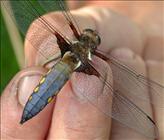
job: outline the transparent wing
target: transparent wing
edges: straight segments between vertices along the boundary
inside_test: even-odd
[[[52,55],[59,51],[59,49],[56,45],[54,49],[54,44],[56,44],[57,34],[58,36],[60,35],[69,45],[70,43],[69,39],[58,30],[54,25],[54,20],[50,19],[46,18],[43,16],[41,16],[47,12],[47,11],[44,10],[37,1],[30,0],[28,1],[16,0],[18,1],[12,1],[5,0],[7,1],[3,1],[2,4],[6,9],[14,21],[16,21],[16,23],[22,34],[25,35],[29,27],[32,22],[33,21],[37,19],[37,21],[36,22],[32,24],[33,28],[34,29],[30,31],[30,35],[26,36],[26,38],[30,43],[33,47],[33,48],[37,50],[42,57],[47,60],[50,59],[47,57],[54,56]],[[50,48],[53,48],[51,51]]]
[[[99,72],[100,76],[99,78],[92,80],[92,85],[93,87],[89,89],[87,87],[89,84],[86,79],[85,82],[80,82],[84,84],[85,85],[81,85],[82,87],[86,87],[87,88],[84,90],[77,86],[74,86],[75,91],[78,92],[79,96],[81,95],[90,103],[101,112],[107,116],[112,118],[127,126],[148,137],[154,138],[158,137],[158,131],[156,126],[151,117],[145,113],[131,101],[126,97],[122,94],[120,90],[115,90],[112,88],[112,84],[108,82],[107,77],[107,72],[104,72],[104,69],[107,70],[107,68],[101,67],[100,67],[93,62],[91,63],[90,61],[90,65]],[[90,79],[93,78],[89,76]],[[98,80],[97,81],[97,82],[94,81]]]
[[[141,101],[153,103],[156,107],[164,108],[164,86],[161,85],[136,72],[130,68],[126,65],[121,62],[112,56],[104,54],[104,55],[108,60],[107,60],[109,63],[111,67],[114,79],[114,88],[115,90],[122,89],[122,95],[123,95],[131,99],[132,99],[136,100],[137,99]],[[152,98],[151,100],[151,95],[153,96],[154,100]],[[104,53],[100,52],[101,53],[103,54]],[[152,94],[149,94],[150,93]]]
[[[72,15],[69,9],[64,5],[64,1],[60,0],[55,1],[53,0],[38,0],[38,1],[42,6],[45,10],[50,12],[54,11],[54,6],[55,8],[57,4],[58,5],[62,11],[61,11],[67,22],[74,34],[77,39],[80,37],[81,32],[79,27],[76,21]]]
[[[148,137],[153,138],[158,138],[158,130],[156,125],[151,118],[132,102],[121,93],[121,91],[114,91],[113,93],[114,97],[113,95],[112,113],[112,117],[123,124],[135,130]]]

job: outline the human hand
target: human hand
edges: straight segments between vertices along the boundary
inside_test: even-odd
[[[79,94],[73,92],[71,85],[73,81],[67,83],[60,92],[57,99],[46,108],[37,116],[22,126],[18,123],[21,117],[22,111],[24,105],[28,97],[37,83],[41,75],[45,73],[46,69],[40,68],[29,68],[19,73],[11,82],[5,90],[1,98],[2,110],[2,129],[3,139],[42,139],[46,137],[49,139],[110,139],[133,139],[131,138],[140,139],[147,139],[144,137],[130,129],[119,125],[118,123],[114,121],[111,126],[111,120],[106,118],[105,116],[95,110],[86,103],[79,102],[74,96]],[[90,27],[98,30],[102,39],[102,43],[100,47],[103,51],[108,52],[112,51],[112,54],[116,56],[127,64],[132,66],[142,73],[146,73],[146,66],[148,63],[148,76],[154,78],[159,82],[162,81],[160,74],[162,63],[157,61],[153,63],[149,61],[145,62],[142,60],[140,56],[143,52],[145,35],[143,37],[142,31],[133,23],[128,19],[117,14],[105,8],[86,8],[73,12],[81,28]],[[36,51],[27,40],[25,45],[26,49],[26,55],[28,66],[33,66],[43,60]],[[62,24],[64,21],[60,17],[61,13],[55,13],[51,15],[47,15],[47,17],[54,16],[55,26],[56,22],[55,18],[59,18],[58,25]],[[156,109],[154,113],[160,119],[156,119],[157,125],[161,123],[160,117],[163,115]],[[37,32],[41,39],[49,40],[44,33]],[[32,26],[29,31],[28,36],[35,30]],[[56,45],[48,47],[47,51],[51,51]],[[142,107],[147,111],[151,109],[151,107],[146,107]],[[35,75],[21,79],[25,75]],[[159,69],[154,69],[155,64]],[[152,76],[156,73],[160,75]],[[112,83],[112,78],[108,80]],[[14,90],[17,86],[19,90]],[[120,26],[125,28],[119,28]],[[128,32],[129,36],[126,36]],[[111,74],[109,69],[109,75]],[[38,45],[39,48],[41,45]]]

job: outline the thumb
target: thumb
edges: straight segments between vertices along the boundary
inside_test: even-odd
[[[41,68],[28,68],[24,70],[23,70],[16,75],[11,81],[6,88],[2,94],[1,99],[1,129],[2,139],[44,139],[45,136],[48,129],[50,117],[51,117],[51,109],[53,105],[54,104],[52,104],[43,111],[41,112],[39,117],[34,118],[33,120],[29,121],[29,123],[22,125],[19,123],[20,121],[23,110],[23,108],[28,98],[28,97],[31,93],[31,91],[34,87],[37,82],[40,78],[40,76],[46,71]],[[48,121],[43,121],[46,119]]]

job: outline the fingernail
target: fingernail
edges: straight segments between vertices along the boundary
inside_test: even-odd
[[[19,83],[18,90],[18,98],[19,102],[22,106],[26,106],[25,105],[30,95],[32,94],[33,90],[37,85],[38,84],[41,77],[41,75],[34,75],[32,76],[27,76],[21,79]]]
[[[126,60],[129,59],[133,59],[135,57],[135,53],[134,55],[133,51],[129,50],[131,49],[125,48],[119,48],[112,50],[110,54],[115,57],[117,57],[117,58],[122,60],[122,59]]]

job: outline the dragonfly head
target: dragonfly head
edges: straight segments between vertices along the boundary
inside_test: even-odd
[[[72,47],[71,52],[75,54],[75,56],[79,59],[82,64],[88,63],[87,62],[88,60],[92,60],[92,54],[96,49],[98,45],[99,45],[101,41],[100,42],[100,38],[97,32],[91,29],[85,29],[81,35],[79,41],[74,41]]]
[[[99,44],[100,46],[101,40],[101,39],[96,30],[89,29],[85,29],[84,31],[83,29],[83,32],[80,38],[80,42],[81,41],[85,44],[87,44],[87,48],[88,47],[92,50],[90,51],[94,51],[97,47]]]

